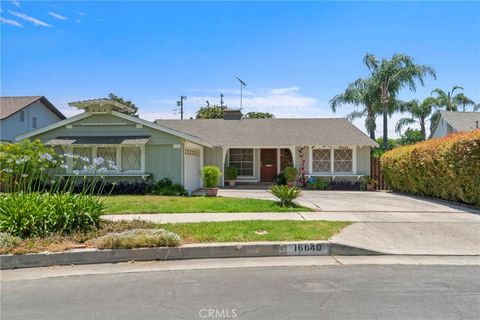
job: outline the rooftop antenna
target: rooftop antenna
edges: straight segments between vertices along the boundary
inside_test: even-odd
[[[183,110],[184,100],[188,99],[186,98],[188,97],[181,95],[183,96],[181,96],[179,101],[177,101],[177,107],[181,107],[180,108],[181,119],[183,120],[184,111]]]
[[[240,109],[242,109],[243,105],[243,88],[246,87],[247,83],[242,80],[238,77],[235,78],[240,82]]]

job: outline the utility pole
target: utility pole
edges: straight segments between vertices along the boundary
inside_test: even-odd
[[[181,96],[179,101],[177,101],[177,107],[181,107],[180,108],[181,119],[183,120],[183,115],[184,113],[183,108],[184,100],[188,99],[187,98],[186,96]]]
[[[223,102],[224,94],[222,93],[220,93],[220,106],[223,107],[224,101]]]
[[[240,109],[242,109],[243,105],[243,88],[246,87],[247,83],[242,80],[238,77],[237,78],[237,79],[240,83]]]

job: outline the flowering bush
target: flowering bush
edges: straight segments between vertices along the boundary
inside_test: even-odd
[[[480,129],[472,132],[453,134],[443,138],[429,140],[418,144],[396,148],[385,153],[381,159],[382,166],[385,178],[391,188],[397,191],[431,196],[448,200],[460,201],[480,207]]]

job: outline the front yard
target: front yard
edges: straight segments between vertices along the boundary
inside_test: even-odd
[[[310,209],[302,206],[288,207],[283,207],[277,202],[270,200],[249,199],[237,198],[211,197],[184,197],[147,195],[143,196],[139,195],[120,195],[118,196],[110,196],[106,198],[105,203],[107,207],[106,214],[113,214],[150,213],[192,213],[223,212],[227,213],[242,212],[280,212],[313,211]]]

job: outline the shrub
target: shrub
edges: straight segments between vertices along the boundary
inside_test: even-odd
[[[230,166],[226,168],[226,175],[228,180],[236,180],[236,179],[238,175],[238,168],[236,167]]]
[[[173,183],[171,179],[167,178],[163,178],[157,182],[153,187],[150,193],[158,195],[171,196],[184,196],[188,195],[188,193],[186,189],[185,189],[183,185],[177,183]]]
[[[278,173],[276,177],[277,185],[286,185],[287,183],[287,181],[284,174],[282,173]]]
[[[215,166],[204,166],[202,169],[203,183],[204,187],[209,188],[213,188],[217,186],[218,184],[218,180],[222,174],[220,168],[219,168]]]
[[[132,248],[149,247],[164,247],[179,246],[181,239],[177,234],[161,229],[135,229],[117,233],[110,233],[99,238],[87,241],[87,245],[93,245],[101,249],[111,249],[124,248],[128,249]]]
[[[293,206],[293,200],[297,198],[300,194],[300,190],[299,190],[295,187],[293,187],[289,188],[288,186],[284,185],[273,185],[270,190],[274,196],[278,197],[282,206]]]
[[[460,201],[480,207],[480,129],[471,132],[454,134],[438,139],[434,139],[413,145],[401,147],[387,152],[382,156],[381,161],[385,178],[389,186],[394,190],[413,194],[426,195],[448,200]]]
[[[105,209],[103,202],[97,197],[89,195],[66,193],[61,194],[41,193],[26,193],[21,192],[17,193],[7,194],[0,195],[0,232],[6,232],[12,235],[21,237],[42,236],[57,232],[66,234],[98,226],[101,215]]]
[[[21,238],[14,236],[11,235],[7,233],[0,232],[0,251],[7,251],[13,248],[18,245],[21,241]]]
[[[359,181],[354,181],[339,179],[335,179],[330,182],[328,188],[330,190],[337,190],[354,191],[361,190],[360,185],[361,187],[361,182]]]
[[[326,190],[329,186],[329,181],[325,180],[326,179],[310,177],[307,182],[306,188],[312,190]]]
[[[294,182],[298,174],[298,170],[296,168],[292,167],[286,167],[283,172],[283,173],[285,177],[288,182]]]

